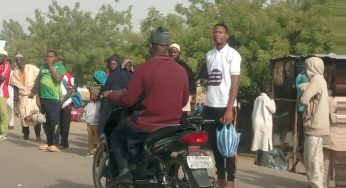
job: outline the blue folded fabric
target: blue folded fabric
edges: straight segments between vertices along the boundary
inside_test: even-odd
[[[104,86],[106,82],[107,78],[106,73],[104,71],[100,70],[98,72],[97,70],[94,74],[94,76],[93,76],[95,81],[102,86]]]

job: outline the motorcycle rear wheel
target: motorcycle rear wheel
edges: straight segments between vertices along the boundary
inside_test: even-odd
[[[168,175],[171,181],[171,187],[174,188],[185,188],[196,187],[193,183],[191,179],[189,179],[189,176],[188,169],[187,165],[182,162],[179,160],[174,160],[170,163],[168,171]]]
[[[96,188],[106,188],[106,185],[111,178],[111,174],[106,170],[109,168],[109,163],[110,163],[109,159],[109,154],[106,148],[106,144],[104,143],[97,148],[97,149],[94,155],[93,162],[92,171],[94,186]]]

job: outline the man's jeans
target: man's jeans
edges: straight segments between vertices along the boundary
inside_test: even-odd
[[[60,103],[58,100],[50,99],[42,99],[41,97],[41,113],[45,114],[46,116],[46,122],[43,126],[45,133],[47,137],[47,145],[50,146],[56,144],[54,145],[59,145],[60,137],[60,130],[59,126],[60,120],[60,107],[61,109]]]

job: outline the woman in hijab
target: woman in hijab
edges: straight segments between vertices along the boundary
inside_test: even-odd
[[[305,84],[300,86],[303,91],[303,93],[300,99],[300,102],[305,105],[304,120],[304,132],[305,136],[304,147],[304,162],[309,183],[310,187],[317,188],[323,188],[324,167],[323,160],[323,146],[322,148],[323,137],[329,135],[330,128],[329,119],[328,91],[327,87],[327,83],[323,76],[324,70],[324,63],[321,58],[315,57],[311,57],[305,60],[306,73],[310,81],[309,84]]]
[[[122,64],[122,68],[124,72],[125,72],[128,77],[129,81],[130,80],[134,71],[133,65],[131,61],[132,60],[126,59],[125,59]]]
[[[183,67],[186,71],[188,76],[189,88],[189,101],[186,106],[183,107],[182,111],[183,111],[181,119],[180,124],[186,124],[186,122],[188,115],[194,107],[196,100],[196,87],[195,76],[192,70],[186,62],[180,59],[181,48],[179,47],[181,46],[176,43],[172,43],[169,48],[169,56],[173,58],[176,62],[177,63]]]
[[[102,87],[102,92],[107,91],[121,92],[121,91],[127,87],[128,82],[128,78],[125,72],[122,70],[121,65],[121,60],[119,56],[117,55],[113,55],[108,59],[107,64],[109,75],[105,83]],[[110,112],[115,108],[109,100],[109,99],[104,97],[101,100],[100,117],[98,129],[98,131],[102,136],[104,133],[104,129]]]

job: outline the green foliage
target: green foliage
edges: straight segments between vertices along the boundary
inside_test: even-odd
[[[341,54],[346,54],[346,1],[342,0],[336,0],[335,3],[335,13],[336,17],[335,19],[334,26],[335,36],[333,41],[335,42],[335,52]]]
[[[28,19],[29,25],[29,33],[24,33],[19,23],[12,20],[3,22],[4,29],[0,32],[1,37],[8,41],[8,48],[11,55],[19,51],[24,53],[27,61],[36,64],[44,62],[45,51],[50,48],[55,48],[65,60],[69,71],[75,74],[79,83],[85,83],[92,79],[91,74],[98,69],[105,69],[104,59],[115,53],[122,57],[131,59],[135,65],[144,62],[147,53],[148,37],[150,31],[158,26],[163,26],[170,29],[172,38],[170,41],[180,43],[182,51],[182,58],[196,71],[201,84],[205,84],[206,75],[204,58],[207,51],[213,48],[212,30],[214,25],[219,22],[224,22],[230,27],[230,45],[239,51],[243,59],[242,63],[241,88],[242,93],[247,96],[256,95],[260,81],[270,79],[269,59],[292,54],[302,55],[313,53],[329,53],[334,49],[333,36],[333,27],[335,23],[334,14],[334,5],[332,0],[272,0],[270,4],[265,0],[218,0],[214,1],[204,0],[191,0],[188,7],[178,3],[175,8],[176,13],[165,15],[153,7],[148,10],[147,17],[141,23],[140,32],[134,32],[131,22],[132,14],[132,6],[124,11],[118,11],[110,5],[104,5],[95,16],[88,12],[81,11],[77,2],[74,8],[60,6],[57,1],[53,1],[46,14],[36,10],[34,19]],[[344,14],[338,8],[339,14]]]
[[[49,6],[49,10],[46,14],[36,9],[34,19],[26,19],[29,23],[29,34],[25,34],[16,22],[4,23],[4,29],[1,33],[4,38],[9,41],[9,47],[13,55],[18,51],[23,52],[28,63],[39,64],[43,63],[46,50],[52,48],[57,50],[59,56],[65,60],[68,70],[75,74],[78,82],[83,83],[92,79],[92,73],[96,70],[106,68],[104,61],[106,58],[115,53],[134,58],[136,56],[128,56],[130,52],[123,49],[129,49],[128,45],[133,41],[136,36],[132,31],[131,18],[131,6],[128,10],[122,11],[117,11],[111,6],[102,6],[97,15],[93,18],[90,12],[84,12],[79,9],[79,3],[76,3],[74,9],[67,6],[60,6],[56,0]]]
[[[263,6],[264,1],[238,0],[220,0],[213,4],[206,1],[198,0],[200,1],[192,1],[190,8],[185,8],[178,4],[177,8],[178,12],[187,18],[187,24],[190,25],[189,31],[193,34],[190,46],[201,46],[198,52],[210,50],[212,45],[210,42],[211,30],[214,24],[221,21],[225,22],[230,28],[230,45],[237,49],[243,57],[242,66],[241,89],[245,95],[252,95],[258,90],[258,86],[262,80],[270,79],[269,59],[292,54],[329,53],[333,47],[331,42],[332,34],[331,27],[333,23],[331,21],[333,17],[331,6],[331,1],[323,0],[295,1],[275,1],[271,4]],[[207,75],[200,75],[204,79]]]

